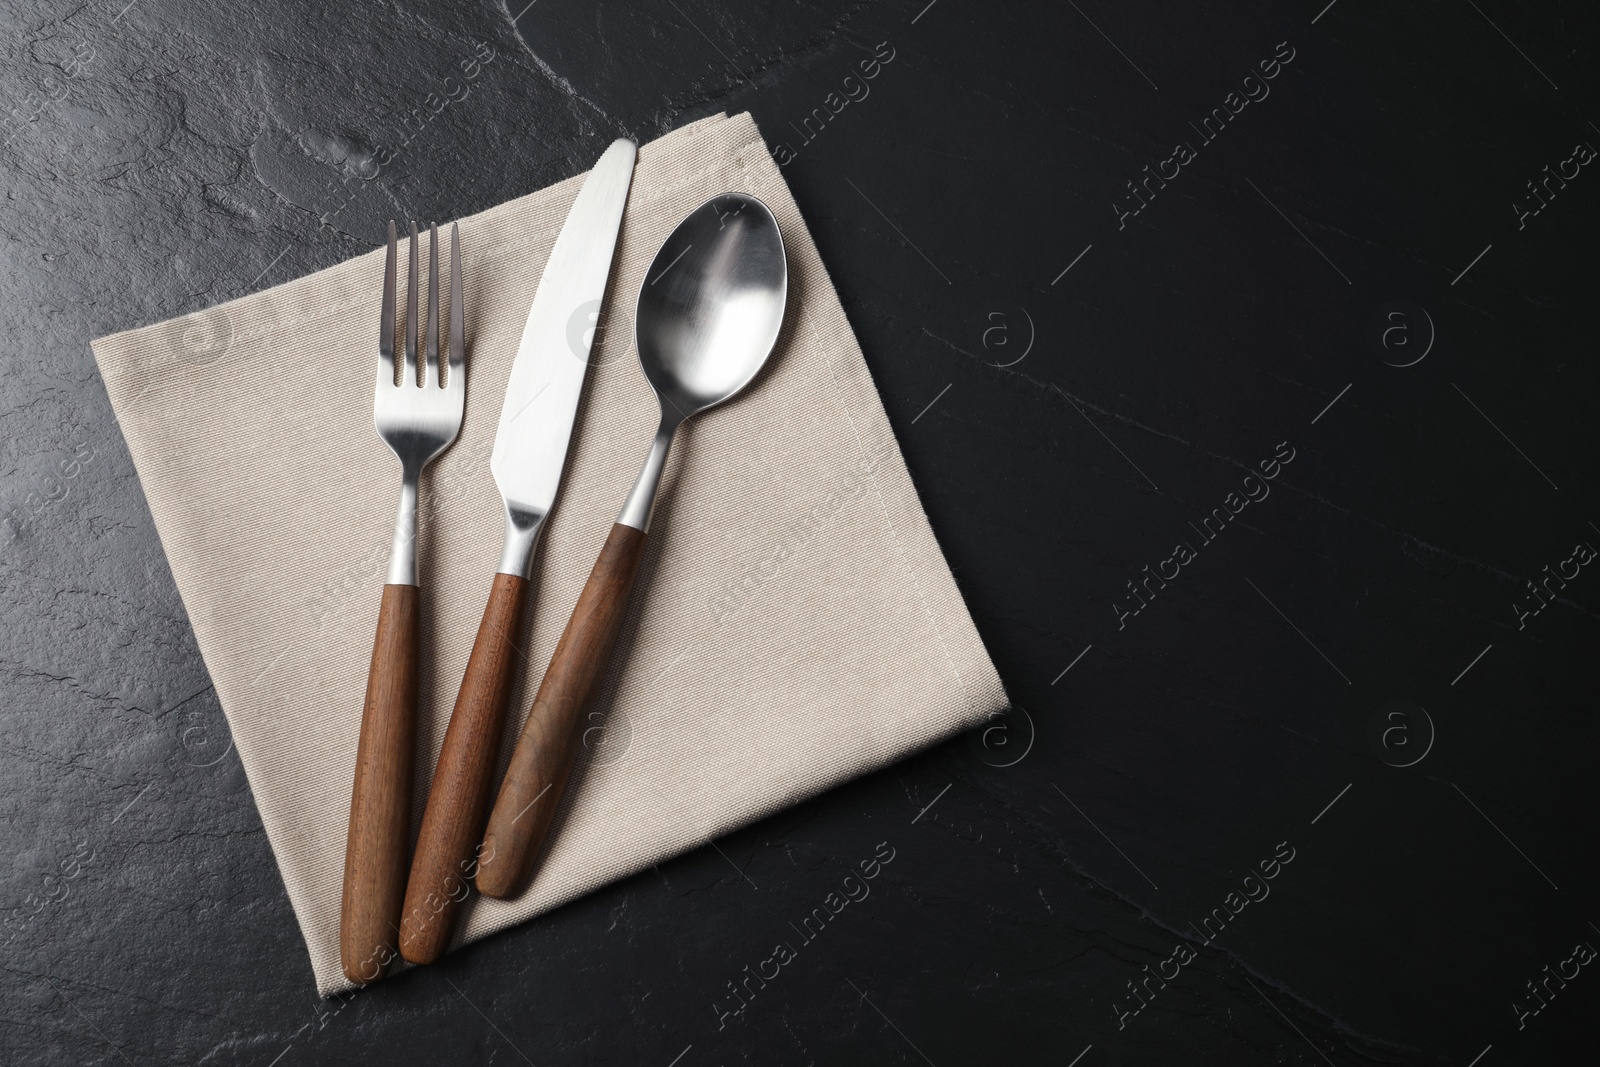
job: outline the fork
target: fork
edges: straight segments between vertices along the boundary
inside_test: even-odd
[[[397,383],[395,353],[397,266],[395,222],[389,223],[374,409],[375,430],[400,460],[402,483],[387,577],[383,590],[361,724],[346,851],[340,933],[341,964],[347,978],[362,985],[379,979],[394,958],[406,879],[416,715],[419,604],[416,555],[418,484],[422,469],[454,441],[462,423],[465,390],[463,297],[458,228],[451,231],[448,372],[440,364],[438,320],[439,298],[438,228],[431,226],[425,361],[418,364],[419,272],[416,222],[410,224],[409,268],[403,362]]]

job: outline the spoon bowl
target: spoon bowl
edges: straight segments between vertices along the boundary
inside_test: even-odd
[[[739,194],[724,194],[708,201],[685,218],[663,244],[641,284],[635,323],[636,343],[642,369],[660,401],[664,417],[686,418],[734,397],[747,386],[768,359],[781,325],[787,297],[787,270],[783,240],[773,214],[760,200]]]
[[[636,313],[636,343],[643,372],[656,394],[662,414],[658,431],[633,489],[617,520],[622,525],[646,531],[672,437],[683,420],[734,397],[750,383],[770,356],[782,322],[787,300],[787,270],[784,245],[775,217],[760,200],[743,194],[730,193],[714,197],[688,215],[665,241],[643,280]]]

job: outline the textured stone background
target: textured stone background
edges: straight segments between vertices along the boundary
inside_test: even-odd
[[[1594,241],[1600,174],[1527,188],[1599,138],[1592,4],[1298,2],[1270,4],[689,3],[284,3],[9,0],[0,40],[4,375],[0,375],[0,846],[0,1060],[7,1064],[596,1063],[637,1064],[1546,1064],[1590,1059],[1600,979],[1573,946],[1595,944],[1595,567],[1580,571],[1537,616],[1526,584],[1600,539],[1595,503]],[[706,114],[750,109],[777,151],[859,335],[933,522],[1018,709],[1001,722],[347,1001],[316,999],[301,941],[88,347],[89,338],[257,290],[375,246],[389,217],[448,220],[582,171],[618,133],[645,140]],[[879,878],[736,1016],[728,988],[884,841],[896,856]],[[1283,442],[1296,457],[1211,545],[1191,530]],[[1195,127],[1281,45],[1294,56],[1211,143]],[[1197,927],[1264,859],[1295,857],[1209,942]],[[1198,553],[1136,616],[1128,587],[1182,540]],[[1138,213],[1129,187],[1182,141],[1195,155]],[[876,49],[894,56],[837,115],[850,73]],[[1129,990],[1184,945],[1178,978]]]

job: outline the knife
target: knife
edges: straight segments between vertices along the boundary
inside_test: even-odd
[[[598,320],[638,151],[631,140],[618,139],[605,151],[580,190],[543,271],[509,377],[490,466],[505,505],[506,527],[503,551],[435,770],[407,885],[399,933],[400,955],[414,964],[432,963],[450,943],[455,915],[481,865],[493,864],[493,857],[475,855],[487,816],[490,787],[519,651],[516,646],[534,551],[558,490],[587,368],[593,331],[576,328]]]

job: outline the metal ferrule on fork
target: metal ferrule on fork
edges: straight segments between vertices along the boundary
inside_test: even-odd
[[[407,464],[403,470],[401,492],[390,554],[386,584],[417,586],[418,582],[416,555],[419,466]]]

